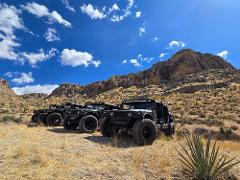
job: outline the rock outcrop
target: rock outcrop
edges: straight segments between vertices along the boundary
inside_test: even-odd
[[[203,54],[199,52],[196,52],[190,49],[185,49],[180,51],[173,56],[169,60],[162,62],[157,63],[153,65],[150,69],[136,73],[126,75],[118,76],[114,76],[109,79],[104,81],[100,81],[96,82],[83,86],[72,84],[61,84],[58,88],[54,90],[50,96],[63,96],[70,97],[74,94],[76,94],[90,97],[110,90],[116,88],[120,87],[127,88],[133,86],[142,87],[151,85],[155,85],[166,84],[177,79],[189,74],[194,74],[212,69],[216,70],[220,69],[224,69],[233,70],[235,69],[232,65],[222,59],[221,57],[209,54]]]

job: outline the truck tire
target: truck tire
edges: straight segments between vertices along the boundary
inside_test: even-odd
[[[92,115],[88,115],[84,116],[80,119],[79,124],[79,128],[82,133],[91,133],[95,132],[98,127],[98,121],[96,117]]]
[[[175,128],[174,125],[173,125],[170,123],[167,128],[167,129],[164,130],[164,132],[166,136],[172,136],[174,133]]]
[[[38,117],[39,113],[35,113],[37,114],[33,114],[31,120],[31,122],[38,123],[39,123]]]
[[[132,134],[137,143],[138,144],[142,146],[145,145],[151,145],[154,141],[156,139],[157,133],[157,129],[156,125],[152,120],[148,119],[144,119],[140,121],[136,121],[133,126],[132,131],[133,134]]]
[[[63,125],[64,129],[69,130],[77,130],[75,129],[79,126],[78,125],[77,123],[72,123],[68,120],[64,120]]]
[[[39,113],[37,117],[39,123],[44,123],[42,124],[47,125],[46,123],[46,119],[47,115],[46,113]]]
[[[105,118],[101,120],[100,123],[100,130],[101,134],[105,137],[111,137],[115,134],[114,133],[113,127],[109,121],[109,119]]]
[[[57,113],[52,113],[48,115],[46,119],[46,125],[51,126],[59,126],[63,120],[63,118],[61,114]]]

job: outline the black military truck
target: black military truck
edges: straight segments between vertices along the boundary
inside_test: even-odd
[[[32,118],[32,122],[38,123],[42,123],[48,126],[60,126],[63,121],[64,117],[64,113],[67,109],[74,108],[80,108],[84,106],[80,105],[79,105],[68,103],[60,105],[50,105],[49,108],[45,109],[39,109],[34,111],[33,114]]]
[[[131,134],[136,141],[140,145],[149,145],[153,143],[156,138],[158,129],[162,131],[167,135],[172,135],[174,132],[174,121],[173,117],[169,112],[167,107],[163,103],[155,101],[151,99],[139,99],[135,100],[126,100],[122,102],[120,109],[116,110],[106,110],[103,114],[99,121],[100,121],[100,131],[103,136],[110,137],[117,133],[121,132]]]
[[[105,110],[109,110],[118,109],[118,106],[102,103],[103,102],[94,103],[88,102],[90,103],[86,103],[82,108],[72,108],[65,111],[65,117],[63,125],[65,129],[70,130],[76,130],[79,126],[79,130],[83,133],[93,133],[97,129],[99,125],[99,121],[98,120],[102,115],[104,111]]]

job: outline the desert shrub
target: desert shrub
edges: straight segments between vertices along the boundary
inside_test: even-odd
[[[10,123],[8,122],[21,123],[22,121],[22,119],[20,118],[18,118],[14,116],[10,115],[5,115],[7,116],[2,116],[4,117],[0,118],[0,123]]]
[[[219,127],[220,135],[224,138],[228,139],[231,137],[229,136],[233,134],[233,129],[232,128],[228,128],[223,125]]]
[[[200,113],[199,116],[201,118],[206,118],[206,115],[204,113]]]
[[[186,128],[178,128],[176,131],[176,135],[179,137],[184,137],[191,134],[190,130]]]
[[[236,161],[236,158],[232,158],[228,159],[225,155],[220,155],[219,150],[219,145],[217,148],[217,141],[213,142],[212,141],[210,137],[208,137],[208,138],[204,148],[201,138],[199,135],[193,134],[195,135],[190,135],[186,137],[186,145],[181,145],[182,151],[178,151],[178,157],[183,166],[183,172],[184,176],[183,179],[206,180],[213,180],[221,178],[222,176],[228,172],[231,168],[240,163],[240,161]]]
[[[235,125],[232,125],[231,128],[232,130],[237,131],[238,129],[239,128]]]

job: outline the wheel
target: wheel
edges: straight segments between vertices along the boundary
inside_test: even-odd
[[[64,120],[63,124],[64,128],[64,129],[69,130],[77,130],[75,129],[79,126],[78,125],[77,123],[70,123],[72,122],[68,120]]]
[[[87,115],[83,117],[82,117],[79,122],[79,128],[82,133],[91,133],[95,132],[98,126],[98,121],[96,117],[92,115]]]
[[[168,136],[172,136],[174,133],[175,128],[173,124],[171,123],[170,123],[167,128],[167,129],[164,130],[165,135]]]
[[[31,122],[38,123],[39,123],[38,118],[39,113],[35,114],[33,114],[31,120]]]
[[[61,123],[63,119],[61,114],[57,113],[52,113],[48,115],[46,119],[46,124],[49,126],[59,126]]]
[[[110,119],[105,118],[101,120],[100,123],[100,131],[103,136],[108,137],[112,137],[114,134],[113,126],[112,125],[109,120]]]
[[[145,145],[151,145],[154,141],[156,138],[157,133],[157,129],[156,125],[152,120],[148,119],[144,119],[141,121],[136,121],[133,126],[132,130],[133,136],[137,143],[142,146]]]
[[[45,113],[39,113],[37,117],[39,123],[44,123],[42,124],[47,125],[46,122],[46,118],[47,114]]]

